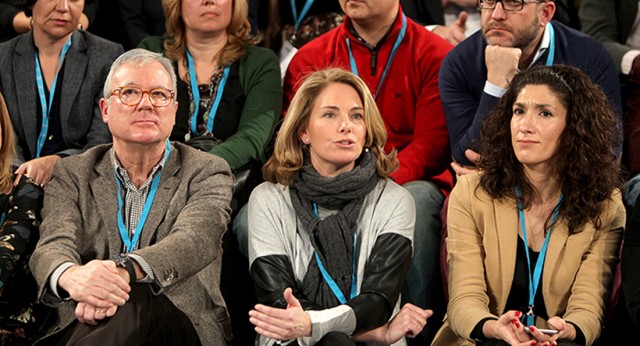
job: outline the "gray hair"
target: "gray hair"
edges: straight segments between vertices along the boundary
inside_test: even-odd
[[[148,50],[140,48],[136,48],[128,51],[119,56],[113,63],[105,81],[103,90],[104,98],[109,99],[113,90],[112,87],[112,79],[116,71],[124,65],[133,65],[137,67],[140,67],[149,63],[158,62],[163,66],[170,76],[172,81],[173,89],[172,89],[177,95],[177,78],[172,63],[168,58],[164,57],[159,53],[152,52]]]

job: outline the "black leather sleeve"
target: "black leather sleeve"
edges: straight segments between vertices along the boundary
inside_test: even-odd
[[[356,317],[356,327],[354,334],[381,326],[389,320],[398,299],[408,271],[412,255],[411,241],[407,238],[398,234],[390,233],[379,236],[377,240],[367,262],[359,295],[346,303],[354,310]]]
[[[286,308],[288,303],[284,300],[283,293],[287,287],[293,288],[293,294],[300,302],[304,310],[318,310],[323,309],[314,303],[307,300],[297,288],[292,266],[288,256],[282,255],[271,255],[260,257],[254,260],[250,268],[250,273],[254,283],[258,302],[270,306],[280,308]]]

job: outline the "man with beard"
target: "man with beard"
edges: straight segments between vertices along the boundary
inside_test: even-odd
[[[474,162],[480,159],[473,142],[479,138],[481,126],[486,116],[504,93],[512,77],[517,70],[525,69],[535,64],[566,64],[575,66],[586,72],[594,82],[601,86],[620,117],[621,113],[620,85],[616,68],[608,52],[592,38],[578,31],[552,20],[556,7],[555,3],[551,0],[478,0],[478,5],[481,10],[481,31],[477,32],[459,44],[447,55],[440,69],[439,86],[449,132],[453,158],[452,165],[458,176],[474,170]]]

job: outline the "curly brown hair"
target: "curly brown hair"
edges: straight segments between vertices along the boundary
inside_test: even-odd
[[[477,166],[484,171],[480,179],[480,185],[489,195],[496,199],[515,198],[515,186],[520,186],[522,191],[522,200],[524,208],[529,207],[535,192],[532,185],[525,175],[522,164],[518,161],[512,146],[510,125],[513,112],[512,107],[521,90],[528,85],[545,85],[559,98],[567,110],[566,124],[559,141],[559,150],[551,165],[553,171],[557,174],[564,200],[559,209],[559,216],[567,219],[570,234],[579,233],[580,229],[586,222],[591,221],[597,230],[603,227],[600,216],[605,207],[604,202],[608,200],[615,189],[621,189],[623,185],[623,178],[614,150],[621,142],[620,124],[611,105],[599,86],[593,83],[588,75],[575,67],[564,65],[536,66],[521,72],[514,76],[507,91],[484,121],[481,131],[480,146],[481,159]],[[546,230],[550,225],[550,216],[545,225]]]

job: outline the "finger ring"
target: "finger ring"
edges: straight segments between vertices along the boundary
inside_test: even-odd
[[[106,310],[102,309],[97,309],[96,312],[99,313],[106,313]]]
[[[417,324],[416,322],[415,327],[419,327],[420,326],[418,322]]]

